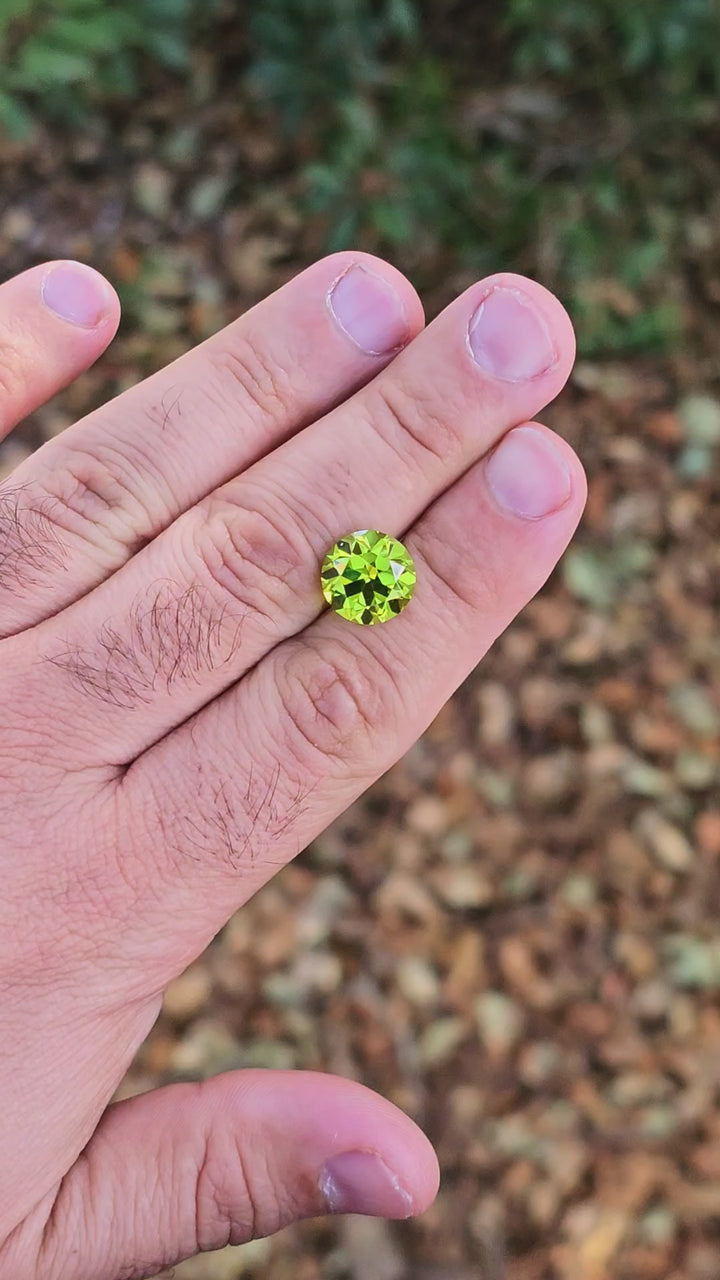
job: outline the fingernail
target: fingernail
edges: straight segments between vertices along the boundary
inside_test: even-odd
[[[543,318],[525,295],[518,290],[497,286],[483,299],[470,321],[468,339],[472,354],[476,362],[494,377],[511,382],[518,382],[531,379],[549,370],[557,359],[557,352]]]
[[[411,1196],[401,1185],[397,1177],[379,1156],[373,1153],[358,1150],[341,1153],[330,1158],[323,1167],[319,1180],[319,1187],[330,1213],[352,1213],[391,1218],[407,1218],[413,1213],[413,1202]]]
[[[403,345],[408,335],[408,322],[402,302],[390,283],[359,265],[354,265],[335,282],[328,295],[328,305],[336,322],[346,335],[366,354],[375,355],[385,354]]]
[[[93,269],[80,263],[68,262],[52,267],[42,282],[41,295],[46,306],[58,317],[75,325],[87,328],[95,328],[109,311],[111,300],[109,288],[102,276]]]
[[[572,487],[571,474],[567,463],[548,435],[532,426],[512,429],[490,455],[486,464],[486,476],[488,485],[500,507],[525,520],[538,520],[561,508],[569,499]]]

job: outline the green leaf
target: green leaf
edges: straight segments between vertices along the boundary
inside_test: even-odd
[[[17,98],[0,90],[0,131],[4,132],[11,138],[18,141],[23,141],[31,136],[35,127],[33,117]]]
[[[356,241],[359,228],[359,211],[356,207],[340,215],[333,225],[328,237],[329,250],[333,252],[348,248]]]
[[[411,238],[415,230],[414,221],[410,210],[397,200],[389,199],[375,202],[370,206],[370,216],[372,224],[382,237],[395,244],[407,243]]]
[[[407,40],[413,40],[419,35],[419,22],[420,16],[413,0],[389,0],[387,21],[390,28],[394,34]]]
[[[30,91],[39,92],[58,86],[75,84],[93,77],[94,65],[91,59],[82,53],[70,51],[47,44],[38,38],[26,43],[21,52],[15,80],[18,85]]]
[[[317,163],[306,165],[304,172],[304,176],[308,193],[308,198],[311,202],[314,211],[326,207],[328,202],[337,197],[343,192],[346,175],[339,172],[337,168],[330,164]]]
[[[373,104],[364,97],[354,95],[342,99],[337,105],[341,117],[357,144],[368,147],[374,144],[377,138],[379,122]]]
[[[143,42],[146,51],[155,55],[160,62],[171,69],[181,71],[186,70],[189,64],[189,42],[185,35],[180,32],[160,31],[147,33]]]
[[[16,19],[28,18],[30,14],[30,6],[31,0],[2,0],[0,7],[0,33]]]
[[[73,52],[86,53],[110,53],[125,44],[141,42],[143,35],[143,27],[130,14],[106,13],[83,18],[77,17],[66,17],[58,18],[49,23],[45,32],[46,38],[51,45]]]
[[[146,19],[159,27],[177,23],[188,18],[194,8],[197,11],[210,6],[206,4],[202,5],[196,0],[192,4],[191,0],[141,0],[141,11],[144,10]]]
[[[126,97],[138,92],[138,80],[135,68],[135,61],[128,50],[122,49],[111,59],[107,59],[103,67],[102,78],[102,88],[105,95],[109,97],[117,96]]]
[[[98,14],[102,14],[106,9],[106,0],[55,0],[54,7],[60,9],[66,15],[76,15],[85,19],[94,17]]]

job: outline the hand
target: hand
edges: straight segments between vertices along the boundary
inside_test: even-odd
[[[158,1013],[164,988],[203,949],[227,918],[406,750],[551,571],[577,524],[584,500],[584,476],[572,449],[542,426],[527,424],[562,388],[574,358],[572,326],[557,300],[529,280],[502,274],[472,286],[422,333],[422,307],[408,282],[387,264],[355,252],[320,260],[220,334],[46,443],[0,487],[0,803],[2,809],[0,1263],[2,1280],[91,1280],[147,1276],[192,1253],[270,1233],[297,1217],[344,1210],[399,1218],[423,1211],[436,1193],[438,1174],[432,1147],[409,1119],[359,1084],[313,1073],[238,1071],[198,1084],[176,1084],[108,1107],[108,1102]],[[109,285],[87,267],[56,264],[31,270],[0,287],[0,434],[94,361],[116,330],[119,303]],[[318,564],[336,537],[359,526],[404,536],[419,573],[415,597],[401,617],[364,629],[323,610]]]

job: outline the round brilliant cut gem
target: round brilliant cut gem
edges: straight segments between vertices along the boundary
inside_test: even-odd
[[[359,530],[342,536],[327,552],[321,568],[321,583],[324,598],[340,616],[361,625],[372,625],[386,621],[400,613],[411,600],[417,578],[411,555],[400,541],[378,530]]]

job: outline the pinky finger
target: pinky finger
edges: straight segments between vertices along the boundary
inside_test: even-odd
[[[0,439],[5,438],[17,423],[86,370],[108,346],[118,327],[120,312],[119,300],[112,286],[94,269],[77,262],[59,261],[34,267],[0,285]]]

